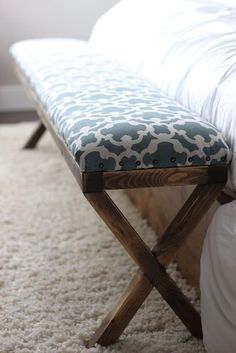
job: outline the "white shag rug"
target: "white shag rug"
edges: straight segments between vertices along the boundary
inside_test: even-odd
[[[22,150],[21,147],[35,126],[35,122],[13,125],[0,125],[0,305],[0,353],[141,353],[205,353],[202,342],[192,337],[154,289],[151,294],[123,334],[117,344],[105,348],[98,345],[90,349],[85,349],[84,342],[96,329],[111,305],[121,293],[135,272],[136,266],[114,237],[98,217],[83,195],[48,134],[44,136],[36,150]],[[128,217],[150,245],[155,241],[155,235],[145,221],[141,219],[138,212],[122,192],[112,192],[111,194],[121,208],[125,210]],[[187,286],[173,265],[168,270],[189,297],[197,304],[194,290]]]

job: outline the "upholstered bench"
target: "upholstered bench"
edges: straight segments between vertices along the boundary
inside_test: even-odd
[[[122,296],[89,342],[90,346],[97,342],[103,345],[108,345],[116,341],[154,286],[194,336],[201,337],[202,333],[200,316],[167,273],[165,268],[183,242],[221,191],[227,179],[227,167],[231,158],[231,153],[221,133],[213,126],[162,93],[152,84],[130,72],[124,67],[95,52],[83,41],[69,40],[34,40],[17,43],[11,49],[19,76],[33,99],[42,122],[25,147],[34,148],[46,129],[50,131],[86,197],[111,230],[138,265],[139,269]],[[149,248],[132,227],[104,190],[121,189],[185,184],[198,185],[153,249]]]

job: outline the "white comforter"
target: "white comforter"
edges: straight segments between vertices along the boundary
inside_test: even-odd
[[[170,96],[174,98],[212,123],[222,131],[233,150],[234,156],[231,168],[231,187],[236,191],[236,39],[236,0],[122,0],[99,20],[94,30],[90,40],[92,44],[114,59],[120,61],[139,74],[152,81]]]

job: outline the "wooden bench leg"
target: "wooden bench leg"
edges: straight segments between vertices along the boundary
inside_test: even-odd
[[[225,184],[204,184],[202,185],[198,185],[193,191],[183,206],[179,211],[173,220],[167,228],[154,248],[153,252],[160,262],[163,264],[169,263],[174,257],[177,251],[181,246],[186,239],[191,233],[191,230],[195,228],[199,222],[206,213],[210,207],[222,190]]]
[[[35,131],[34,131],[32,135],[24,146],[23,148],[26,149],[34,149],[36,146],[38,142],[46,130],[46,129],[43,123],[40,122],[38,126]]]
[[[190,232],[197,224],[223,188],[222,184],[198,185],[165,232],[160,240],[152,251],[151,251],[128,222],[120,211],[105,192],[86,194],[85,195],[101,217],[119,240],[140,268],[127,288],[118,301],[89,342],[88,345],[90,347],[97,343],[105,346],[116,342],[123,331],[151,291],[154,285],[159,292],[193,335],[200,338],[202,337],[201,319],[199,314],[169,276],[162,265],[168,264]]]
[[[137,271],[136,275],[132,279],[128,286],[107,315],[100,326],[95,333],[87,343],[86,345],[88,348],[93,347],[97,343],[103,346],[107,346],[116,342],[122,333],[152,290],[153,286],[147,278],[141,271]]]

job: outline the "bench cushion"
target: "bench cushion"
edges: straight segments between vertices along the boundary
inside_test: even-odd
[[[198,116],[166,96],[151,83],[131,73],[119,64],[111,61],[100,54],[94,52],[85,42],[67,39],[32,40],[18,43],[12,47],[11,52],[31,87],[34,91],[57,132],[64,140],[83,172],[130,170],[140,168],[156,168],[201,165],[219,165],[229,163],[231,156],[229,149],[221,133],[211,124],[202,120]]]

